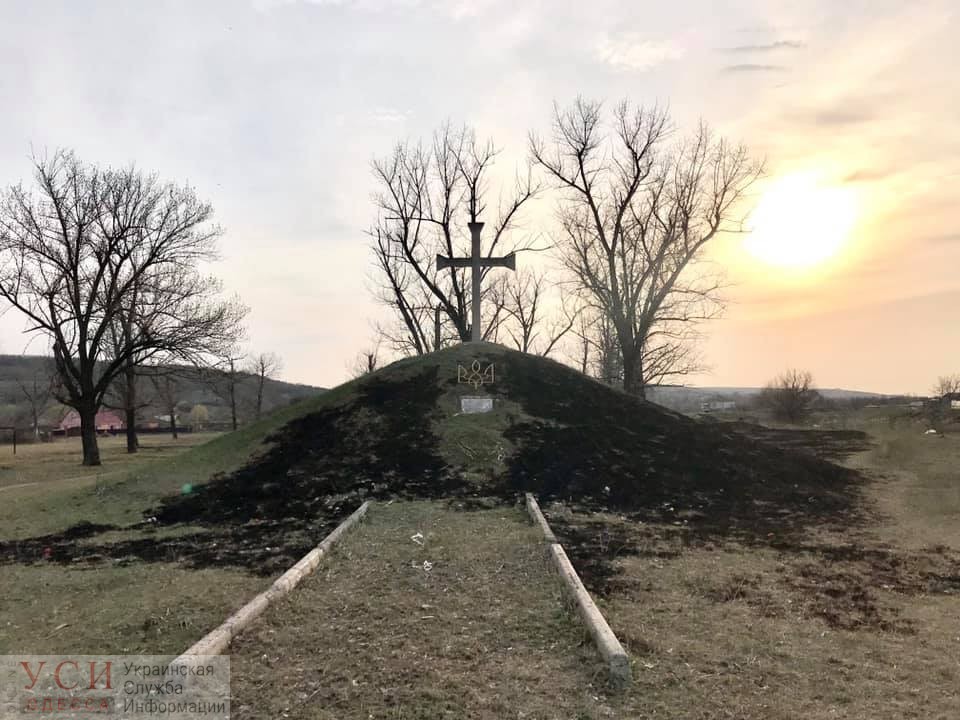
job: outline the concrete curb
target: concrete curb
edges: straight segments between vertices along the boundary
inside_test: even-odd
[[[557,539],[542,513],[536,500],[531,493],[526,493],[525,497],[527,510],[535,524],[539,526],[543,533],[545,541],[549,543],[558,543]]]
[[[218,627],[205,636],[174,661],[179,664],[190,664],[190,656],[219,655],[228,647],[232,640],[267,608],[271,603],[287,594],[292,590],[319,565],[321,560],[352,526],[365,516],[370,505],[370,501],[365,501],[360,507],[340,524],[318,545],[276,580],[270,588],[256,596],[245,605],[230,616]]]
[[[608,666],[612,682],[616,685],[623,686],[628,685],[633,679],[628,655],[599,610],[573,567],[562,546],[557,540],[543,515],[535,498],[531,493],[526,493],[526,505],[531,518],[543,531],[545,539],[549,544],[550,555],[557,570],[571,599],[575,603],[579,615],[586,626],[601,656]]]

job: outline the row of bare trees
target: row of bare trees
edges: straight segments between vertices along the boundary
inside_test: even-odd
[[[483,284],[483,339],[508,343],[527,353],[552,354],[564,343],[569,357],[581,368],[642,397],[646,386],[701,369],[697,348],[702,322],[719,316],[723,309],[722,276],[703,259],[703,249],[717,236],[742,230],[746,192],[763,171],[743,146],[731,145],[701,124],[691,137],[676,139],[668,114],[660,108],[635,107],[624,101],[606,112],[601,103],[578,99],[568,107],[555,106],[552,131],[547,137],[530,134],[527,162],[511,188],[494,195],[490,187],[497,152],[491,142],[480,142],[471,129],[440,128],[428,145],[401,142],[390,157],[374,162],[377,218],[371,231],[377,298],[390,309],[392,320],[379,331],[394,352],[422,354],[450,342],[469,339],[469,292],[465,268],[435,269],[435,255],[468,256],[467,223],[492,218],[483,251],[485,256],[550,250],[564,270],[549,277],[526,271]],[[525,233],[522,217],[532,202],[550,192],[556,202],[556,222],[550,232]]]
[[[238,428],[238,389],[244,388],[244,406],[258,420],[264,411],[266,383],[278,376],[283,363],[278,355],[268,352],[245,357],[232,352],[223,365],[219,363],[207,367],[148,365],[138,367],[132,381],[128,377],[118,376],[103,398],[103,407],[125,412],[125,433],[128,452],[133,453],[139,449],[137,416],[146,408],[158,408],[167,416],[173,438],[178,436],[177,409],[182,407],[186,390],[200,384],[228,406],[233,430]],[[23,406],[19,413],[22,422],[28,422],[34,439],[40,439],[41,418],[58,400],[59,377],[52,361],[37,364],[30,376],[17,380],[18,396],[10,400]],[[209,412],[204,405],[194,405],[191,421],[194,426],[209,422]],[[132,416],[129,412],[131,396],[136,398]],[[135,391],[132,395],[128,391],[132,384]]]
[[[0,202],[0,297],[27,317],[29,331],[45,335],[51,347],[56,371],[56,394],[59,401],[77,410],[80,417],[84,465],[101,464],[94,420],[110,388],[117,388],[130,425],[137,409],[136,378],[143,368],[168,366],[179,362],[204,368],[227,356],[243,336],[242,322],[247,310],[237,299],[222,299],[219,280],[204,273],[201,267],[216,258],[216,242],[222,231],[212,221],[213,209],[189,187],[165,183],[132,167],[116,169],[82,163],[72,152],[61,151],[34,161],[34,187],[17,185],[5,191]]]
[[[169,419],[173,436],[177,438],[176,411],[182,396],[182,381],[191,374],[229,407],[231,428],[235,431],[239,427],[238,392],[241,385],[254,383],[253,416],[259,420],[264,408],[264,389],[268,380],[276,378],[282,369],[282,362],[279,356],[271,352],[245,356],[235,347],[228,347],[221,357],[212,358],[213,362],[203,367],[178,365],[169,366],[159,365],[140,366],[135,370],[132,381],[125,377],[113,387],[104,400],[104,406],[125,410],[125,430],[128,453],[136,452],[139,446],[136,428],[137,411],[145,407],[159,405]],[[131,407],[130,396],[141,398],[142,381],[147,381],[152,392],[142,398],[141,402]],[[132,386],[135,393],[128,392]]]

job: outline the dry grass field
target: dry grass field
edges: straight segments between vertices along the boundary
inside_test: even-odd
[[[635,685],[623,699],[617,717],[797,719],[823,718],[955,720],[960,712],[960,478],[960,433],[942,438],[924,435],[922,422],[889,423],[847,417],[848,426],[868,430],[874,446],[846,460],[866,474],[864,522],[841,531],[824,529],[800,535],[771,533],[751,541],[694,533],[683,523],[637,523],[619,516],[585,516],[557,504],[549,510],[563,541],[576,545],[580,567],[596,570],[587,582],[604,601],[608,619],[635,659]]]
[[[529,524],[521,508],[434,501],[376,504],[362,524],[347,537],[316,573],[254,624],[232,647],[233,716],[241,720],[288,717],[321,720],[365,720],[383,718],[411,720],[594,717],[597,710],[610,717],[605,668],[578,623],[565,609],[559,579],[550,571],[539,532]]]

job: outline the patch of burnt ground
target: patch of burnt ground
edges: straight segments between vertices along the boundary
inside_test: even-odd
[[[68,532],[0,545],[0,562],[28,562],[45,558],[66,562],[107,556],[116,560],[177,561],[195,567],[233,565],[272,575],[299,558],[364,499],[491,496],[510,503],[523,491],[536,492],[543,500],[561,500],[583,511],[614,511],[637,521],[681,525],[686,537],[709,543],[732,537],[746,542],[763,541],[770,535],[801,538],[810,527],[848,528],[862,522],[861,475],[803,450],[797,438],[783,443],[768,435],[758,439],[742,428],[696,421],[598,383],[559,363],[485,344],[461,346],[386,368],[359,381],[341,400],[296,419],[266,439],[271,448],[243,468],[147,511],[137,538],[102,544],[86,527],[82,544]],[[502,433],[515,449],[498,472],[477,473],[477,468],[452,467],[444,458],[436,425],[447,421],[458,391],[456,365],[478,359],[497,364],[497,383],[484,389],[521,407],[521,413],[505,417]],[[609,556],[565,530],[576,563],[595,579],[612,571]],[[150,535],[179,526],[202,529],[158,540]],[[835,456],[842,443],[831,441],[828,455]],[[848,447],[866,441],[848,437]]]
[[[751,437],[726,424],[701,422],[629,396],[558,365],[522,356],[525,360],[511,363],[503,381],[503,393],[519,400],[530,419],[510,426],[504,434],[522,449],[511,458],[506,483],[514,492],[532,491],[546,499],[560,500],[586,510],[613,510],[643,521],[681,521],[702,536],[761,538],[774,530],[779,534],[801,532],[813,525],[843,529],[864,519],[861,497],[863,478],[855,471],[784,443]],[[866,442],[866,435],[856,434],[856,447]]]
[[[798,610],[823,620],[830,628],[853,631],[866,630],[911,634],[917,632],[913,621],[901,616],[905,598],[923,595],[960,595],[960,554],[942,545],[909,552],[876,543],[867,533],[853,529],[843,543],[818,542],[795,535],[756,537],[743,548],[745,538],[742,534],[730,545],[680,521],[668,524],[631,521],[628,516],[598,518],[594,515],[565,509],[549,518],[552,526],[592,594],[637,598],[656,589],[650,580],[623,573],[619,560],[630,555],[668,564],[688,551],[717,552],[767,548],[776,554],[775,572],[763,573],[738,572],[727,578],[702,577],[694,591],[715,603],[745,602],[765,617],[795,617]]]
[[[798,428],[773,428],[743,421],[726,423],[726,427],[743,435],[781,447],[806,453],[810,453],[822,458],[834,461],[844,460],[851,455],[870,449],[871,445],[868,435],[863,431],[834,429],[829,430]]]

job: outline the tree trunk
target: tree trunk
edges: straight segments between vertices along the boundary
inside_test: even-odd
[[[35,441],[40,441],[39,420],[39,415],[36,403],[32,407],[33,432]]]
[[[83,466],[97,466],[101,465],[100,455],[97,438],[96,421],[97,407],[90,403],[78,408],[81,422],[81,434],[83,454]]]
[[[178,439],[178,433],[175,414],[175,408],[171,407],[170,410],[170,420],[172,436],[173,439]]]
[[[136,382],[135,369],[130,365],[124,371],[125,376],[124,380],[126,384],[125,399],[126,442],[128,455],[138,452],[139,444],[136,429]]]
[[[637,352],[636,365],[636,376],[635,380],[636,390],[635,394],[642,399],[646,399],[646,380],[645,369],[643,359],[643,350],[642,348]]]
[[[235,383],[231,378],[230,392],[231,410],[232,428],[235,432],[238,428]]]
[[[624,352],[623,357],[623,390],[631,395],[636,393],[636,370],[634,358],[630,355]]]
[[[642,399],[645,399],[645,384],[643,374],[642,360],[639,353],[633,353],[623,352],[623,386],[625,391]]]
[[[263,392],[265,381],[265,376],[261,375],[259,379],[256,404],[256,418],[259,419],[261,415],[263,396]]]
[[[136,421],[136,412],[134,408],[127,407],[125,410],[125,420],[126,426],[125,430],[127,450],[128,454],[138,453],[139,443],[135,427]]]

